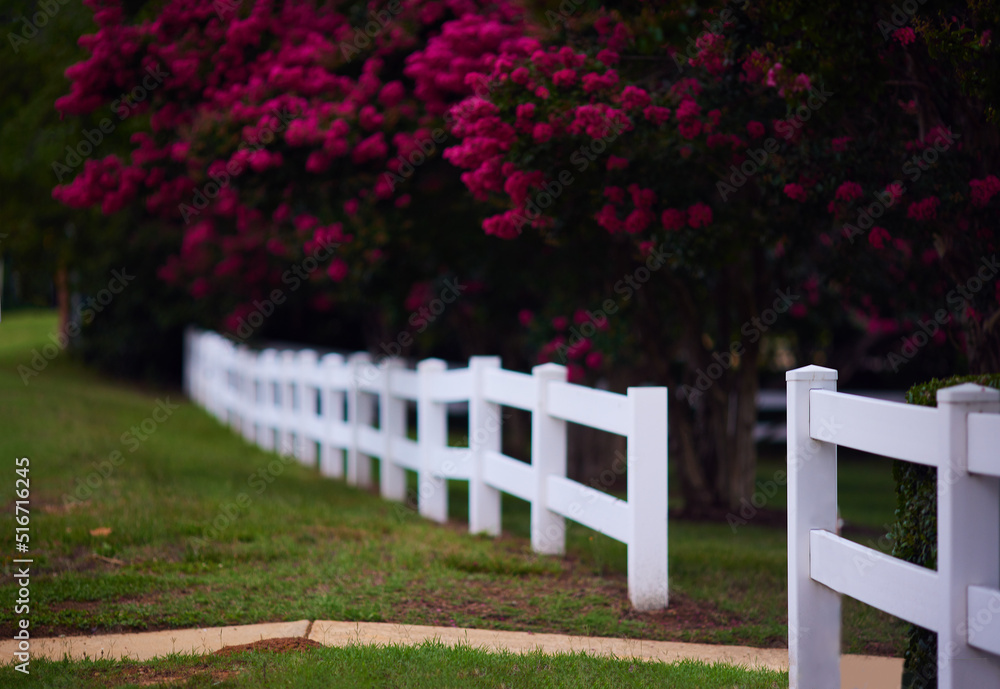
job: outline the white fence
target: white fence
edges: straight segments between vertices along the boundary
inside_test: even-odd
[[[472,357],[467,368],[448,370],[444,361],[429,358],[408,371],[399,360],[387,359],[376,365],[367,354],[319,356],[311,350],[253,352],[213,333],[187,332],[184,385],[190,397],[262,448],[288,450],[305,464],[318,464],[322,475],[346,479],[350,485],[369,486],[372,481],[372,457],[380,460],[380,494],[393,501],[406,499],[406,468],[418,473],[418,512],[434,521],[445,522],[448,511],[447,479],[469,480],[469,531],[499,534],[501,526],[501,491],[531,502],[531,543],[537,553],[562,554],[565,546],[565,517],[626,543],[628,590],[632,605],[642,611],[667,607],[667,390],[659,387],[628,388],[627,396],[567,383],[565,367],[552,364],[536,366],[531,375],[503,370],[498,357]],[[566,421],[626,436],[627,502],[566,478]],[[531,411],[531,464],[502,455],[500,405]],[[447,404],[468,402],[469,447],[447,446]],[[417,440],[407,438],[406,417],[407,403],[417,404]]]
[[[790,689],[840,689],[841,593],[935,632],[938,636],[938,687],[942,689],[974,689],[1000,686],[1000,479],[1000,391],[970,384],[939,390],[935,408],[880,401],[836,392],[837,371],[811,365],[788,372],[788,554]],[[937,570],[919,567],[837,536],[837,445],[938,468]]]

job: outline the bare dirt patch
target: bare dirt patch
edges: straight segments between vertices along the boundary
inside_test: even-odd
[[[219,655],[223,656],[246,652],[259,652],[282,653],[302,651],[323,647],[323,645],[315,641],[300,637],[285,637],[279,638],[265,639],[241,645],[226,646],[214,652],[213,655]]]
[[[210,677],[213,685],[236,677],[239,673],[238,666],[226,668],[212,667],[207,663],[199,663],[190,666],[168,670],[152,668],[144,665],[136,665],[114,670],[113,672],[95,671],[91,674],[93,678],[102,680],[106,686],[116,686],[124,684],[132,684],[142,686],[168,686],[188,681],[194,677],[205,676]]]

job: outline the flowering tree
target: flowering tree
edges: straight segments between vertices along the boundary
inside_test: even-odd
[[[133,135],[130,160],[114,155],[86,160],[81,173],[55,190],[54,197],[75,208],[99,205],[106,214],[136,205],[177,237],[178,250],[159,271],[164,279],[185,285],[194,298],[217,302],[233,332],[278,287],[291,293],[304,282],[322,287],[311,291],[311,308],[327,312],[336,305],[358,312],[358,302],[383,293],[398,305],[461,263],[461,250],[439,250],[451,228],[423,220],[440,208],[458,180],[440,159],[445,110],[476,87],[465,82],[464,73],[483,70],[492,53],[527,54],[538,42],[525,38],[520,14],[508,4],[473,1],[363,3],[256,2],[247,7],[176,0],[165,4],[153,18],[129,17],[120,2],[94,0],[97,33],[80,40],[92,57],[68,70],[72,91],[55,104],[63,114],[85,114],[116,104],[124,114],[147,117],[145,130]],[[384,339],[397,327],[376,323],[372,339]],[[461,199],[449,203],[454,223],[462,220]],[[323,255],[322,269],[317,271],[313,255]],[[482,241],[462,244],[481,250]]]
[[[844,22],[827,28],[825,11],[795,4],[709,3],[680,10],[664,2],[625,2],[608,11],[539,3],[528,18],[513,4],[472,0],[314,3],[255,2],[246,7],[171,0],[153,18],[137,19],[112,2],[96,2],[99,33],[82,41],[93,57],[69,70],[73,91],[57,105],[66,114],[89,112],[110,102],[151,116],[128,161],[115,157],[87,162],[81,174],[54,193],[63,202],[113,212],[133,203],[181,233],[178,251],[160,271],[199,298],[218,300],[234,328],[284,280],[288,266],[333,246],[334,257],[302,278],[315,286],[311,308],[338,313],[385,295],[376,312],[397,321],[429,299],[441,277],[472,265],[486,309],[454,312],[476,349],[512,348],[502,314],[516,311],[540,358],[568,363],[574,379],[608,377],[612,386],[644,381],[666,383],[678,394],[671,416],[685,504],[692,513],[736,509],[754,493],[754,425],[759,366],[774,359],[772,334],[828,333],[832,324],[850,324],[867,332],[867,341],[909,361],[903,343],[953,338],[976,370],[998,366],[998,293],[991,278],[968,283],[995,250],[996,140],[983,125],[982,93],[958,93],[951,63],[932,57],[928,48],[943,44],[955,65],[975,63],[993,50],[985,19],[968,10],[957,27],[879,29],[883,7],[842,8]],[[473,203],[490,209],[476,232]],[[944,38],[962,35],[961,51]],[[385,324],[370,339],[385,342]]]
[[[514,241],[535,232],[557,247],[595,242],[606,258],[588,267],[588,281],[595,289],[559,315],[536,326],[552,337],[542,352],[571,362],[580,375],[586,367],[633,361],[647,377],[668,383],[681,397],[671,412],[687,508],[737,507],[753,493],[755,396],[765,332],[803,328],[816,314],[833,323],[845,318],[867,331],[868,345],[892,343],[885,366],[897,371],[921,346],[953,337],[974,370],[1000,369],[1000,281],[995,281],[998,237],[993,198],[997,193],[995,133],[985,127],[977,99],[959,93],[948,66],[932,58],[911,27],[893,25],[888,35],[878,30],[882,7],[840,9],[846,19],[833,30],[827,25],[830,8],[709,3],[695,19],[666,3],[643,2],[568,19],[560,41],[525,58],[500,58],[486,76],[502,85],[487,97],[464,102],[454,131],[463,141],[446,152],[475,196],[499,209],[481,225],[486,233]],[[970,52],[965,62],[988,59],[992,46],[988,20],[967,9],[952,29]],[[665,265],[641,288],[626,279],[654,251],[664,255]],[[605,295],[620,324],[610,328],[588,308]]]

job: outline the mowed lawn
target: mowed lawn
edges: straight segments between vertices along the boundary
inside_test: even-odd
[[[30,457],[30,556],[34,558],[31,607],[32,635],[83,634],[305,619],[363,620],[778,647],[787,645],[786,546],[784,525],[753,515],[746,524],[670,522],[670,608],[661,612],[637,613],[627,603],[624,546],[583,527],[571,525],[565,558],[535,556],[529,549],[527,504],[504,497],[504,535],[497,539],[467,534],[463,484],[450,486],[454,520],[444,527],[420,519],[411,509],[318,475],[317,471],[254,448],[185,399],[179,390],[149,389],[104,379],[60,354],[25,385],[18,372],[48,340],[56,322],[49,312],[6,313],[0,326],[0,458],[8,464],[2,485],[7,535],[0,599],[13,602],[15,457]],[[842,468],[842,511],[863,543],[877,539],[894,509],[889,463],[844,462]],[[905,630],[897,620],[847,599],[844,617],[844,649],[848,652],[901,653]],[[761,462],[760,481],[776,483],[766,507],[784,507],[780,454]],[[11,637],[14,627],[13,605],[0,605],[0,635]]]

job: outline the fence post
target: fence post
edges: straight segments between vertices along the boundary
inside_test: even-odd
[[[367,488],[371,486],[371,458],[359,451],[359,432],[362,425],[371,425],[374,420],[375,401],[368,395],[361,393],[361,382],[371,366],[371,358],[368,353],[360,352],[349,355],[350,381],[347,396],[348,419],[351,429],[351,443],[347,450],[347,484]]]
[[[968,414],[979,412],[1000,412],[1000,391],[968,383],[937,391],[938,412],[942,415],[942,463],[938,470],[938,499],[937,570],[946,600],[945,616],[938,633],[938,689],[964,689],[968,687],[1000,687],[1000,658],[968,646],[968,622],[969,616],[968,603],[968,586],[975,585],[997,588],[1000,583],[1000,503],[998,493],[999,479],[986,476],[969,476],[968,471]]]
[[[630,426],[627,438],[626,477],[627,483],[627,497],[632,522],[627,549],[627,576],[630,601],[637,610],[646,611],[666,608],[668,604],[668,415],[666,390],[662,388],[647,388],[637,387],[627,389],[630,417]]]
[[[293,455],[295,443],[294,422],[294,412],[297,365],[295,352],[291,350],[284,350],[279,353],[277,364],[280,383],[280,412],[279,417],[280,428],[278,454],[283,455]]]
[[[317,462],[315,439],[308,435],[307,431],[312,425],[312,420],[316,418],[315,403],[315,397],[310,393],[318,376],[318,354],[313,350],[306,349],[299,352],[296,361],[296,369],[297,409],[295,415],[296,440],[295,455],[301,464],[311,467],[315,467]]]
[[[566,435],[566,422],[548,415],[548,383],[554,381],[565,382],[567,375],[566,367],[550,363],[533,367],[532,372],[536,387],[535,391],[536,409],[532,415],[531,440],[531,461],[536,482],[535,499],[531,506],[531,538],[533,551],[545,554],[562,555],[565,549],[565,519],[559,514],[548,509],[547,480],[549,476],[565,477],[567,448]]]
[[[811,365],[786,372],[787,389],[788,571],[789,689],[840,689],[841,598],[838,594],[810,577],[810,530],[817,529],[837,532],[837,483],[836,444],[810,438],[810,389],[836,390],[837,370]]]
[[[469,485],[469,527],[471,533],[484,533],[495,536],[501,533],[501,500],[500,491],[486,484],[482,477],[486,451],[501,451],[501,425],[500,406],[487,402],[484,396],[486,371],[501,369],[500,357],[478,356],[470,358],[469,367],[472,380],[472,390],[469,402],[469,444],[472,462]]]
[[[384,442],[380,473],[380,492],[383,498],[403,502],[406,496],[406,476],[404,468],[395,463],[393,458],[394,446],[394,439],[406,437],[406,401],[393,396],[391,389],[393,373],[404,369],[402,361],[395,358],[386,358],[383,363],[382,389],[380,395],[380,422],[382,437]]]
[[[258,368],[261,373],[262,399],[262,412],[261,416],[259,446],[266,450],[274,450],[276,430],[273,420],[277,414],[276,405],[277,396],[276,365],[276,352],[272,349],[266,349],[258,354]]]
[[[344,426],[345,401],[346,393],[333,387],[334,383],[339,377],[345,365],[343,357],[339,354],[331,354],[322,356],[320,379],[321,383],[320,400],[323,434],[320,450],[320,471],[321,475],[337,479],[344,477],[344,450],[331,440],[337,435],[334,426]]]
[[[435,375],[446,370],[446,363],[439,359],[428,359],[418,363],[418,406],[417,410],[418,432],[417,440],[421,457],[421,468],[418,474],[418,506],[420,515],[440,523],[447,522],[448,507],[447,480],[439,475],[436,458],[437,450],[447,446],[447,417],[446,406],[431,399]]]

